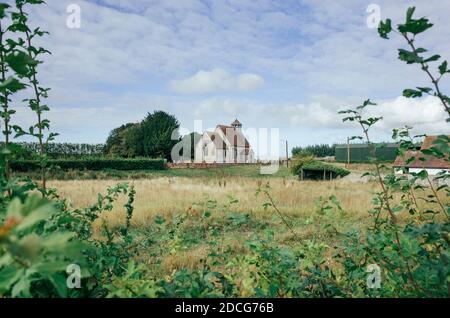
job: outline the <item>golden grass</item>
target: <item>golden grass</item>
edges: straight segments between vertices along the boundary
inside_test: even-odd
[[[219,204],[226,204],[233,197],[239,200],[238,204],[231,205],[229,209],[232,212],[244,212],[263,219],[272,217],[272,213],[265,210],[262,205],[268,200],[263,195],[256,197],[256,191],[261,183],[266,181],[247,178],[211,179],[170,178],[164,177],[156,179],[129,181],[135,186],[136,192],[135,209],[132,222],[134,226],[141,226],[152,220],[157,215],[168,217],[187,210],[197,203],[206,201],[208,199],[217,200]],[[304,181],[280,179],[269,179],[272,194],[283,213],[293,216],[308,216],[316,209],[315,204],[317,197],[335,195],[341,203],[346,212],[357,217],[365,217],[370,206],[372,194],[378,188],[375,183],[349,182],[344,180],[326,181]],[[80,208],[87,207],[96,201],[98,193],[104,193],[107,187],[117,184],[117,180],[85,180],[83,181],[52,181],[49,185],[58,189],[62,197],[67,198],[73,207]],[[120,224],[125,220],[122,207],[124,199],[119,200],[114,211],[108,217],[111,225]]]
[[[204,209],[201,204],[209,200],[216,200],[219,205],[227,204],[232,196],[240,201],[226,208],[226,212],[249,213],[253,218],[270,221],[274,214],[273,209],[264,209],[263,204],[268,201],[263,195],[255,196],[258,186],[270,181],[271,194],[281,212],[300,221],[309,218],[316,210],[316,200],[320,197],[336,196],[345,212],[346,218],[354,228],[363,228],[372,221],[368,212],[372,207],[371,202],[374,192],[379,191],[379,185],[374,182],[361,182],[357,177],[330,181],[299,181],[295,179],[282,178],[259,179],[243,177],[232,177],[222,178],[218,177],[202,178],[172,177],[154,178],[129,181],[136,189],[132,226],[145,228],[148,224],[153,223],[156,214],[168,219],[175,215],[186,211],[192,218],[188,218],[182,226],[195,227]],[[74,181],[51,181],[50,186],[58,189],[61,196],[68,199],[72,206],[76,208],[86,207],[96,202],[98,193],[105,193],[107,187],[116,185],[118,180],[76,180]],[[208,254],[208,248],[200,244],[186,250],[178,250],[167,255],[161,255],[161,269],[167,274],[181,268],[197,268]],[[217,248],[230,248],[238,254],[245,254],[245,242],[251,234],[251,229],[241,228],[238,232],[224,233]],[[112,212],[104,213],[101,218],[94,223],[94,235],[100,237],[100,226],[105,220],[109,227],[123,225],[125,221],[125,210],[123,206],[127,198],[121,197]],[[297,238],[306,239],[316,234],[314,226],[299,226],[294,229]],[[275,239],[281,244],[287,244],[295,238],[291,232],[284,230],[275,233]],[[219,209],[211,215],[210,220],[223,218],[224,214]],[[407,218],[408,214],[404,212],[402,218]]]

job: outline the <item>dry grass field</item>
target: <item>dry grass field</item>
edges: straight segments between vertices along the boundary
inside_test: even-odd
[[[270,182],[271,194],[281,212],[292,220],[296,220],[295,232],[306,238],[314,228],[304,226],[316,209],[316,201],[320,196],[327,197],[334,194],[341,202],[352,223],[360,227],[369,222],[369,216],[367,211],[370,207],[371,193],[376,190],[376,184],[341,180],[327,182],[307,181],[301,182],[293,178],[271,178],[267,180],[245,177],[210,178],[159,177],[150,179],[128,180],[136,189],[135,209],[132,220],[132,226],[145,231],[148,224],[153,224],[157,215],[169,220],[182,213],[187,213],[189,219],[184,225],[186,231],[197,231],[199,217],[212,205],[216,206],[208,222],[225,222],[230,214],[249,215],[255,225],[239,226],[234,230],[224,233],[220,244],[221,248],[231,248],[239,254],[246,254],[245,242],[252,234],[262,230],[256,225],[260,222],[272,224],[280,243],[291,240],[293,236],[286,229],[280,220],[274,220],[274,213],[271,208],[265,209],[263,205],[268,199],[262,195],[255,196],[257,189],[264,182]],[[104,193],[106,188],[117,184],[118,180],[75,180],[73,181],[52,181],[49,185],[57,188],[62,197],[67,198],[72,206],[78,208],[86,207],[96,202],[98,193]],[[189,268],[196,268],[209,253],[209,247],[199,243],[187,249],[181,249],[173,253],[164,254],[158,261],[164,274],[170,274],[174,269]],[[120,198],[112,212],[105,213],[94,224],[95,236],[100,236],[102,224],[106,221],[108,227],[115,228],[125,223],[125,215],[123,206],[126,198]],[[143,262],[155,262],[155,256],[144,257]],[[238,200],[238,203],[228,204],[233,200]],[[155,268],[153,263],[148,263],[149,267]]]
[[[191,208],[197,204],[210,200],[214,200],[221,204],[226,204],[232,198],[238,199],[239,203],[230,206],[230,212],[236,212],[249,213],[260,218],[267,218],[272,215],[264,209],[263,205],[267,200],[262,196],[256,196],[257,189],[265,180],[241,177],[231,178],[212,178],[161,177],[147,180],[133,180],[127,181],[136,188],[135,212],[133,216],[133,224],[137,226],[144,225],[157,215],[168,217]],[[358,218],[365,218],[370,207],[371,195],[377,188],[376,183],[358,182],[342,180],[328,181],[305,181],[301,182],[294,179],[273,178],[268,181],[271,187],[271,194],[284,214],[297,217],[310,215],[315,209],[316,198],[330,196],[334,194],[340,201],[345,211]],[[73,181],[52,181],[50,185],[58,188],[61,195],[69,200],[73,207],[79,208],[86,207],[95,202],[98,193],[103,193],[107,187],[117,184],[118,180],[75,180]],[[115,220],[114,213],[110,217]],[[117,210],[118,215],[124,214]]]
[[[136,194],[131,225],[143,233],[143,237],[153,235],[148,232],[149,225],[154,224],[157,217],[170,221],[181,215],[187,217],[181,229],[190,237],[196,237],[213,224],[230,224],[231,217],[238,219],[237,225],[222,233],[217,249],[231,248],[238,255],[246,255],[245,242],[253,235],[261,235],[264,223],[274,230],[276,239],[281,244],[288,244],[299,237],[307,240],[316,233],[321,221],[316,218],[319,198],[327,198],[334,195],[340,203],[344,213],[336,216],[336,227],[340,230],[363,230],[374,222],[368,211],[372,208],[371,201],[374,193],[380,189],[376,182],[360,179],[362,169],[354,167],[351,174],[343,179],[330,181],[300,181],[285,169],[277,176],[263,177],[252,174],[248,168],[242,168],[246,173],[239,174],[237,170],[219,172],[214,172],[208,177],[205,171],[176,171],[180,176],[173,176],[173,171],[168,171],[166,176],[159,174],[143,179],[103,180],[52,180],[50,186],[57,188],[61,196],[66,199],[73,208],[84,208],[96,202],[98,193],[105,193],[107,188],[121,182],[127,182],[135,187]],[[169,253],[147,250],[142,253],[142,261],[154,269],[158,268],[160,274],[168,274],[177,269],[198,267],[212,250],[201,239],[194,244],[182,247],[165,246],[166,250],[174,251]],[[111,228],[117,228],[125,223],[125,209],[123,208],[126,198],[119,198],[112,212],[106,212],[94,224],[94,234],[99,238],[104,222]],[[262,194],[256,195],[258,188],[268,182],[270,186],[270,193],[279,211],[291,221],[296,235],[289,231],[271,207],[265,208],[268,198]],[[212,214],[207,220],[201,217],[207,210]],[[402,219],[408,218],[408,213],[402,213]],[[328,244],[335,244],[332,239]],[[188,177],[189,172],[194,175]],[[239,221],[241,215],[243,222]]]

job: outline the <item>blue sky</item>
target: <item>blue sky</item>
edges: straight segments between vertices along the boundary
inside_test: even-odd
[[[110,130],[124,123],[140,121],[148,111],[163,110],[175,115],[184,127],[192,130],[194,120],[203,120],[205,130],[220,123],[228,124],[237,117],[247,127],[279,128],[281,137],[293,145],[342,142],[359,131],[341,121],[336,111],[370,97],[381,104],[376,111],[387,119],[374,133],[377,140],[388,140],[392,128],[408,124],[414,126],[417,133],[450,133],[443,111],[437,101],[432,98],[408,101],[400,96],[404,88],[427,85],[427,78],[415,66],[408,66],[397,60],[397,48],[404,46],[400,39],[381,40],[375,30],[367,27],[367,6],[372,3],[380,5],[382,18],[391,17],[396,21],[402,21],[407,6],[417,5],[417,15],[426,15],[436,24],[426,37],[417,39],[424,46],[450,60],[450,21],[447,16],[450,11],[450,3],[436,0],[424,1],[305,0],[261,1],[239,0],[98,0],[94,1],[72,0],[48,0],[46,5],[32,10],[31,20],[52,34],[41,44],[53,52],[41,69],[41,82],[53,89],[48,102],[52,110],[49,116],[56,131],[60,133],[58,141],[104,143]],[[68,4],[78,4],[81,9],[81,29],[66,28]],[[32,115],[23,107],[14,120],[25,125],[31,121]],[[450,86],[448,80],[441,85],[449,92]]]

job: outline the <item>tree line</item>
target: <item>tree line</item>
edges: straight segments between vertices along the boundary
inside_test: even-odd
[[[97,157],[134,158],[140,157],[157,158],[171,160],[171,152],[175,144],[183,141],[183,149],[190,150],[190,155],[186,154],[186,157],[193,159],[194,155],[194,148],[196,143],[199,139],[200,135],[196,133],[192,133],[183,137],[180,136],[178,130],[180,126],[179,122],[174,116],[162,111],[156,111],[148,114],[141,122],[124,124],[112,130],[104,144],[70,143],[57,143],[53,142],[45,144],[45,150],[48,157],[53,159]],[[13,148],[16,159],[33,159],[40,150],[40,144],[37,142],[15,142],[8,145]],[[4,147],[4,141],[0,145]]]
[[[297,156],[302,156],[311,155],[315,157],[321,157],[334,156],[335,154],[335,145],[322,144],[318,144],[316,145],[311,145],[303,147],[301,146],[294,147],[292,150],[292,154],[294,157]]]

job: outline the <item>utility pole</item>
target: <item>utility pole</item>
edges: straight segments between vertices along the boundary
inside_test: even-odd
[[[347,164],[349,167],[350,163],[350,139],[351,138],[347,137]]]
[[[288,147],[288,140],[286,140],[286,166],[289,167],[289,162]]]

